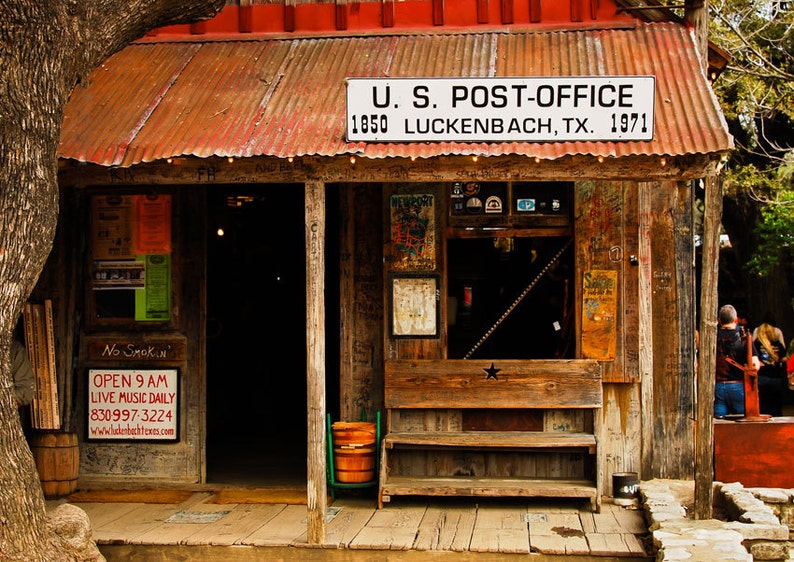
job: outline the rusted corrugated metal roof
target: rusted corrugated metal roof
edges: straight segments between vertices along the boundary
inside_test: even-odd
[[[705,154],[722,152],[733,146],[715,97],[702,74],[690,29],[676,24],[644,24],[628,29],[530,32],[504,31],[433,34],[406,34],[359,37],[269,38],[229,41],[135,43],[109,59],[75,90],[66,111],[60,147],[60,157],[109,166],[126,166],[178,156],[266,156],[287,157],[357,154],[369,157],[429,157],[441,155],[499,155],[518,154],[548,159],[577,154],[612,156]],[[641,142],[473,143],[348,143],[345,139],[345,77],[393,77],[588,76],[596,75],[656,75],[656,119],[654,140]]]

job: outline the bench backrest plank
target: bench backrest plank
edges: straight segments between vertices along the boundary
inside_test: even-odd
[[[386,360],[385,365],[385,408],[601,408],[603,401],[601,367],[597,361],[586,359],[554,360],[438,360]]]

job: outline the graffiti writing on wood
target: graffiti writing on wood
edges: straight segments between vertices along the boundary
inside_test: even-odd
[[[392,195],[390,204],[391,224],[391,239],[393,251],[393,268],[399,270],[435,270],[435,226],[434,203],[433,195],[427,194],[409,194],[407,195]]]
[[[615,360],[616,339],[617,285],[617,270],[592,270],[585,272],[583,276],[582,309],[582,345],[583,357],[607,361]]]

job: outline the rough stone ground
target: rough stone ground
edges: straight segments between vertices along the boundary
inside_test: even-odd
[[[782,508],[773,509],[764,500],[773,499],[781,505],[790,505],[794,496],[794,490],[745,489],[739,483],[729,484],[715,483],[715,519],[697,520],[691,517],[694,500],[694,483],[690,481],[653,480],[640,483],[640,496],[657,553],[657,561],[700,561],[751,562],[755,560],[787,560],[790,555],[789,526],[780,523],[779,514]]]

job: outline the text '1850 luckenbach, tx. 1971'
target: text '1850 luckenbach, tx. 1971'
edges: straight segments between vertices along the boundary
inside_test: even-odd
[[[655,76],[581,76],[577,77],[470,78],[348,78],[347,83],[347,140],[351,142],[432,142],[449,141],[470,142],[611,141],[652,140],[654,123]]]

